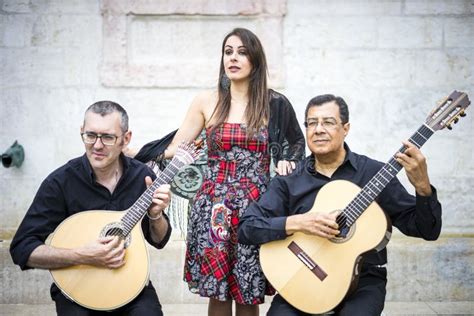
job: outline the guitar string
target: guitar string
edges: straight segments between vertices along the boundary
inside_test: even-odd
[[[347,216],[351,222],[351,226],[355,221],[375,199],[378,195],[393,178],[395,177],[402,167],[396,160],[392,157],[387,164],[384,165],[379,171],[356,196],[342,212],[343,216],[338,217],[336,221],[339,225],[345,225]],[[409,141],[419,148],[425,143],[434,132],[429,127],[424,124],[410,137]],[[369,195],[374,193],[371,186],[375,186],[378,192],[373,196]],[[405,147],[402,147],[400,152],[404,151]],[[396,171],[392,175],[392,169]],[[378,183],[381,184],[382,189],[381,190]],[[366,198],[367,194],[371,199]],[[375,184],[373,180],[377,181]]]
[[[185,165],[193,162],[197,158],[199,151],[194,145],[186,144],[181,144],[178,148],[172,160],[165,169],[160,173],[160,177],[153,182],[150,188],[154,191],[162,184],[171,182],[174,175]],[[145,214],[139,214],[150,204],[152,197],[149,192],[151,190],[146,190],[132,206],[130,211],[122,217],[121,221],[122,227],[115,227],[106,233],[106,235],[123,235],[120,237],[126,238],[136,224],[142,217]],[[145,196],[149,199],[144,201],[143,196]],[[136,207],[136,205],[140,205],[142,209]],[[126,235],[125,233],[123,227],[124,225],[126,229]],[[129,221],[129,217],[131,217],[131,222]]]

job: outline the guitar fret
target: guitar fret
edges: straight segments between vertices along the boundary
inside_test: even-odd
[[[379,178],[374,177],[374,180],[378,182],[373,184],[377,185],[376,186],[377,190],[379,190],[379,194],[381,192],[379,184],[382,184],[384,186],[385,184],[378,179]]]
[[[396,175],[402,169],[402,165],[396,160],[394,155],[361,190],[357,195],[346,207],[343,211],[353,224],[357,219],[376,198],[381,192]],[[409,139],[409,141],[419,148],[434,134],[434,131],[425,124],[424,123]],[[403,153],[407,148],[403,145],[397,152]]]
[[[184,166],[193,162],[198,155],[198,150],[192,145],[180,145],[172,160],[162,172],[158,176],[154,181],[151,186],[147,188],[121,219],[129,234],[133,228],[143,217],[152,203],[153,198],[153,194],[159,186],[166,183],[170,183],[178,171]]]
[[[349,206],[349,210],[351,211],[347,213],[348,216],[351,221],[355,221],[357,217],[356,218],[357,212],[357,210],[354,211],[354,207],[352,203]]]
[[[400,168],[399,167],[400,165],[396,160],[392,159],[386,164],[393,168],[394,169],[396,173],[395,172],[394,177],[398,172]],[[395,166],[391,164],[393,163],[391,162],[395,162],[396,164]]]
[[[363,207],[364,205],[363,203],[359,203],[361,202],[357,196],[355,199],[354,197],[354,201],[353,199],[355,205],[357,206],[357,210]]]
[[[418,131],[415,133],[424,139],[427,140],[427,137],[426,139],[425,135],[422,134],[421,131]]]
[[[382,169],[379,173],[379,177],[380,177],[386,182],[382,184],[386,185],[390,180],[391,179],[387,179],[384,175],[382,171],[384,170]]]
[[[413,138],[411,138],[409,139],[411,143],[413,143],[416,147],[420,148],[422,146],[416,142]]]
[[[361,191],[358,196],[361,197],[359,198],[364,200],[364,204],[370,204],[371,201],[364,196],[365,195],[361,193],[364,193]]]
[[[399,171],[394,168],[389,164],[388,164],[384,167],[385,169],[385,171],[389,174],[391,178],[395,177],[398,172]]]

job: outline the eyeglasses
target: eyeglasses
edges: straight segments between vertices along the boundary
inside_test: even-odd
[[[333,130],[337,127],[339,123],[334,119],[330,118],[326,118],[328,119],[324,119],[321,121],[315,119],[311,119],[305,122],[304,125],[307,129],[310,129],[315,130],[319,124],[323,129],[328,130]]]
[[[118,136],[110,134],[99,134],[92,132],[83,132],[85,133],[81,133],[82,139],[85,144],[95,144],[98,138],[101,140],[102,144],[108,146],[114,146],[118,138],[124,135],[124,134]]]

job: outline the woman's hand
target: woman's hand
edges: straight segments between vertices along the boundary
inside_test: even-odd
[[[296,165],[294,161],[280,160],[282,161],[278,161],[277,166],[275,170],[275,172],[279,175],[285,176],[292,173],[293,170],[295,169]]]

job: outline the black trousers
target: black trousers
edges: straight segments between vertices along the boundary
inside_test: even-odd
[[[115,316],[122,315],[139,316],[144,315],[163,316],[162,308],[153,285],[150,282],[135,299],[126,305],[118,309],[111,312],[95,311],[83,307],[66,298],[54,283],[51,287],[51,296],[56,305],[56,309],[57,315],[72,316]]]
[[[386,291],[386,268],[372,267],[364,269],[360,276],[357,288],[352,294],[344,299],[341,304],[336,307],[333,315],[346,316],[378,316],[382,313],[384,306]],[[312,316],[297,309],[284,300],[280,295],[276,295],[272,302],[269,310],[266,316]]]

